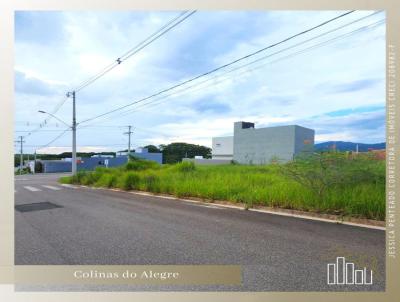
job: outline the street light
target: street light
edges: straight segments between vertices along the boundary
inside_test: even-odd
[[[71,125],[69,125],[65,122],[56,116],[52,114],[42,110],[40,110],[37,112],[49,115],[56,119],[68,127],[71,128]]]

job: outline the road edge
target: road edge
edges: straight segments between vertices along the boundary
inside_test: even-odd
[[[328,214],[322,214],[297,210],[291,210],[280,208],[272,208],[259,206],[251,208],[246,208],[244,204],[232,204],[226,201],[213,200],[208,201],[204,199],[194,198],[180,198],[172,195],[164,194],[157,194],[149,192],[132,190],[128,191],[114,188],[96,187],[81,185],[74,185],[73,186],[85,188],[106,190],[110,191],[121,192],[138,195],[156,197],[165,199],[181,201],[201,204],[209,206],[211,204],[220,207],[241,210],[249,210],[247,211],[283,216],[330,223],[346,225],[365,228],[385,231],[386,227],[381,225],[386,223],[383,221],[378,221],[348,217],[342,217],[338,215]],[[66,184],[60,184],[64,186]]]

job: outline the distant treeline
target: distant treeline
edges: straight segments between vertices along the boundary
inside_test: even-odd
[[[361,152],[366,152],[370,150],[378,150],[385,149],[386,145],[383,141],[383,143],[370,144],[360,143],[349,142],[339,141],[329,141],[327,142],[326,142],[315,144],[315,150],[322,151],[336,150],[339,151],[356,151],[357,149],[357,144],[358,146],[358,151]]]

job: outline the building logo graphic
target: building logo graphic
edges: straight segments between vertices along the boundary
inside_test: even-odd
[[[336,263],[327,263],[327,285],[373,285],[373,271],[371,270],[368,271],[366,267],[362,269],[355,269],[355,264],[351,262],[346,262],[344,257],[336,257]]]

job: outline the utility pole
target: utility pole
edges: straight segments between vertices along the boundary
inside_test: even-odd
[[[27,153],[27,163],[29,168],[30,166],[28,165],[30,165],[29,161],[30,161],[29,153]]]
[[[67,97],[71,96],[72,94],[73,108],[72,127],[72,175],[75,175],[77,171],[77,165],[76,146],[76,125],[77,127],[76,120],[76,104],[75,91],[73,91],[67,93]]]
[[[37,154],[35,149],[34,156],[34,163],[33,174],[35,174],[36,164],[37,158]]]
[[[129,161],[129,157],[131,152],[131,135],[133,132],[132,130],[131,132],[132,126],[131,125],[127,126],[128,128],[128,132],[123,133],[126,135],[128,135],[128,159]]]
[[[19,142],[20,144],[20,167],[19,172],[20,176],[22,174],[23,162],[23,144],[25,141],[23,140],[23,136],[19,136],[19,140],[15,142]]]

